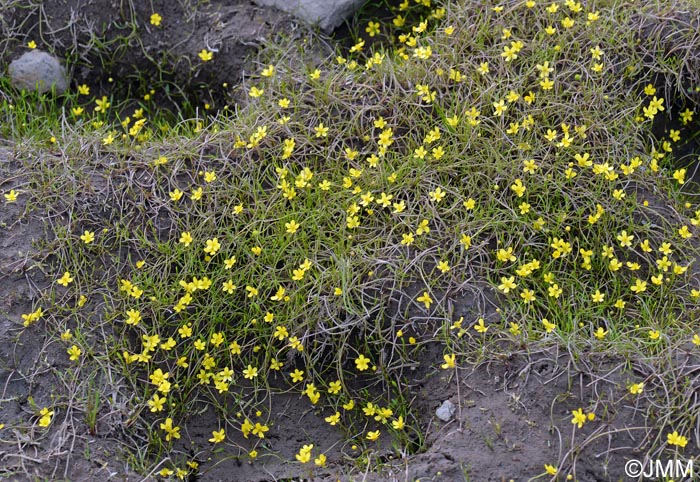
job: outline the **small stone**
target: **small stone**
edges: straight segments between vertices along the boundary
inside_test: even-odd
[[[441,420],[445,422],[450,421],[453,417],[455,413],[456,409],[453,403],[449,400],[445,400],[440,407],[437,408],[436,412],[436,416]]]
[[[68,81],[65,70],[57,58],[45,52],[38,50],[31,50],[10,63],[8,71],[11,80],[14,87],[21,90],[36,91],[43,93],[49,91],[55,86],[56,93],[61,94],[67,90],[68,86]]]
[[[342,24],[345,19],[349,17],[365,3],[365,0],[254,0],[255,2],[264,6],[272,6],[298,17],[310,24],[317,25],[323,30],[328,32]]]

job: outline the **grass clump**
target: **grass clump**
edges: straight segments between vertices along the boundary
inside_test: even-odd
[[[56,277],[52,301],[39,316],[28,315],[26,326],[45,316],[63,333],[69,357],[84,371],[87,365],[117,368],[135,394],[128,404],[129,420],[141,428],[148,455],[161,475],[183,477],[222,445],[227,456],[249,461],[277,456],[269,437],[282,422],[271,408],[276,397],[295,394],[342,432],[342,450],[362,466],[379,445],[392,440],[400,454],[415,451],[425,431],[409,403],[410,366],[418,365],[430,346],[439,343],[444,353],[433,369],[459,371],[460,365],[483,360],[504,346],[562,343],[575,352],[591,351],[654,357],[689,342],[700,344],[691,320],[700,292],[695,268],[700,210],[687,188],[686,171],[673,165],[673,144],[689,134],[682,129],[657,140],[649,136],[653,119],[666,114],[670,102],[649,81],[655,63],[637,50],[635,33],[626,27],[629,4],[529,1],[477,8],[465,1],[429,7],[421,21],[406,25],[400,19],[410,2],[402,2],[391,25],[396,43],[366,52],[361,40],[347,53],[310,65],[272,47],[261,54],[260,72],[240,89],[245,99],[234,111],[183,122],[154,137],[140,120],[114,128],[97,118],[79,130],[74,121],[51,143],[72,146],[110,161],[90,168],[109,173],[104,199],[115,206],[104,214],[88,206],[72,212],[71,224],[57,230]],[[192,458],[182,442],[189,416],[205,407],[217,414],[218,428]],[[292,461],[322,468],[336,448],[319,446],[310,433]],[[691,418],[674,414],[680,400],[671,396],[656,427],[689,434]],[[500,308],[475,303],[456,316],[452,301],[467,291]],[[77,180],[62,180],[75,185],[61,203],[74,206],[80,198]],[[575,426],[595,422],[582,407],[574,415]],[[551,475],[571,461],[561,459],[546,469]],[[642,397],[646,381],[639,381],[629,392]],[[57,192],[40,174],[37,186]],[[694,114],[691,108],[679,114],[689,122]],[[649,450],[664,449],[659,439]]]

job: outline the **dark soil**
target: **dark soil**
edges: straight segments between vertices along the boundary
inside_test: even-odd
[[[657,139],[664,138],[668,140],[669,133],[672,129],[690,134],[681,138],[679,142],[673,144],[673,151],[671,155],[673,169],[687,168],[686,178],[689,182],[687,190],[696,193],[700,190],[700,111],[699,105],[691,103],[686,99],[682,98],[671,104],[669,114],[658,117],[654,122],[652,132]],[[696,115],[687,125],[683,125],[678,114],[688,108],[695,111]]]
[[[296,40],[304,29],[291,17],[277,10],[258,7],[250,1],[242,0],[202,2],[198,4],[177,1],[119,2],[108,0],[64,0],[38,3],[27,0],[18,2],[2,2],[0,8],[2,39],[0,43],[2,62],[6,64],[25,51],[30,40],[37,42],[37,48],[47,50],[65,61],[72,79],[72,89],[84,83],[91,87],[91,94],[126,99],[140,99],[154,89],[153,102],[177,112],[192,113],[196,107],[209,103],[212,109],[223,107],[235,86],[252,70],[246,63],[261,45],[274,40],[283,44]],[[214,59],[203,63],[197,55],[203,48],[214,52]],[[154,12],[163,17],[160,26],[151,25],[150,18]]]

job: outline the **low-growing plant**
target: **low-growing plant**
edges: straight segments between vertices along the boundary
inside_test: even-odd
[[[689,317],[700,296],[695,262],[700,211],[688,185],[688,169],[674,165],[674,146],[692,132],[672,129],[658,140],[650,136],[653,121],[666,114],[670,99],[661,96],[647,74],[659,60],[643,57],[627,24],[630,5],[605,2],[488,2],[488,8],[457,1],[438,7],[424,0],[415,23],[404,22],[411,3],[401,2],[390,25],[371,24],[349,51],[309,66],[273,46],[260,55],[266,61],[238,92],[245,99],[235,108],[168,126],[147,103],[116,123],[111,99],[97,97],[79,108],[80,93],[68,97],[71,112],[47,109],[65,126],[34,124],[35,102],[44,105],[45,97],[4,104],[9,133],[35,134],[51,148],[100,153],[90,169],[107,171],[106,213],[83,204],[82,180],[50,180],[50,165],[37,173],[33,195],[54,199],[61,188],[61,205],[71,206],[70,222],[58,235],[52,303],[24,316],[27,329],[44,317],[54,329],[81,331],[82,339],[64,337],[68,358],[118,370],[135,394],[128,405],[129,419],[148,442],[148,454],[162,477],[185,477],[200,464],[186,454],[182,427],[203,407],[216,414],[219,424],[201,453],[225,453],[246,461],[276,454],[268,435],[284,423],[270,407],[274,399],[293,392],[340,432],[362,471],[387,449],[406,456],[425,447],[424,427],[411,409],[409,366],[419,366],[427,348],[438,343],[443,357],[430,370],[444,372],[490,357],[504,345],[563,344],[571,350],[657,357],[687,341],[700,345]],[[668,443],[682,447],[692,425],[689,415],[666,416],[654,451],[673,428]],[[310,435],[291,461],[308,466],[326,466],[331,452]],[[454,317],[452,299],[467,291],[497,305]],[[573,450],[544,472],[553,476],[576,464]],[[599,422],[584,406],[573,413],[574,426]],[[108,400],[88,399],[88,425],[94,430],[97,412]],[[365,51],[364,42],[379,32],[394,40]],[[673,394],[664,406],[671,414],[687,403]],[[689,108],[670,114],[688,125],[696,113]],[[502,424],[494,422],[494,437],[501,437]]]

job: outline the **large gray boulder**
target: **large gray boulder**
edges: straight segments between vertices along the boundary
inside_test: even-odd
[[[8,71],[12,84],[18,89],[22,90],[35,91],[42,93],[49,91],[55,86],[56,93],[61,94],[68,89],[68,82],[65,69],[60,63],[57,58],[45,52],[38,50],[31,50],[10,63]]]
[[[264,6],[272,6],[296,16],[310,24],[317,25],[323,30],[328,32],[339,26],[343,21],[351,15],[365,3],[365,0],[253,0],[257,3]]]

